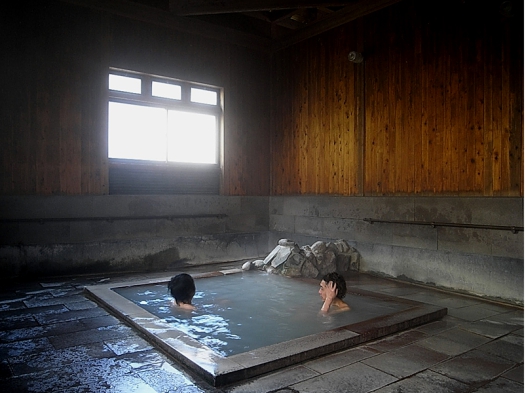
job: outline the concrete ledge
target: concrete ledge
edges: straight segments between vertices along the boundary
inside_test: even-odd
[[[0,247],[0,272],[3,279],[38,277],[79,274],[93,274],[97,273],[161,271],[187,265],[206,264],[251,258],[255,259],[266,256],[268,241],[268,232],[256,232],[239,234],[223,234],[166,238],[152,238],[115,241],[107,241],[73,244],[62,244]]]

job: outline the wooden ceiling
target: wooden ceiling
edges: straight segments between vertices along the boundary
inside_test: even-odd
[[[402,0],[342,0],[338,1],[306,0],[62,0],[67,2],[92,8],[102,9],[113,13],[178,29],[189,30],[215,38],[227,39],[243,45],[265,50],[274,51],[278,50],[394,4]]]
[[[328,19],[344,7],[358,2],[358,0],[336,1],[329,2],[305,0],[299,1],[269,1],[263,0],[231,1],[191,0],[181,1],[171,0],[169,10],[176,15],[197,18],[241,30],[245,32],[257,34],[274,39],[278,39],[303,28]]]

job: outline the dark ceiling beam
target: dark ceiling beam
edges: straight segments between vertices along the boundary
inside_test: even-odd
[[[271,45],[271,39],[251,34],[245,33],[226,27],[221,27],[202,21],[195,19],[177,16],[169,12],[164,11],[151,7],[125,0],[60,0],[66,3],[98,10],[123,17],[155,25],[182,32],[189,33],[212,39],[230,43],[253,49],[269,52]]]
[[[235,13],[258,11],[270,11],[303,8],[311,8],[337,6],[344,6],[356,2],[357,0],[322,1],[318,0],[219,0],[170,0],[170,11],[179,16],[204,15],[214,14]]]
[[[287,35],[272,43],[272,53],[278,51],[329,30],[340,26],[344,24],[373,13],[389,6],[396,4],[403,0],[361,0],[353,4],[345,7],[314,23]]]

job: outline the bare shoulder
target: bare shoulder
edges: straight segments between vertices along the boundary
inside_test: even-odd
[[[349,305],[345,302],[341,300],[334,304],[334,311],[348,311],[351,309]]]

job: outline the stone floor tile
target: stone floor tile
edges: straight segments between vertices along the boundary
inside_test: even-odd
[[[131,352],[123,354],[118,356],[119,359],[124,361],[135,371],[140,373],[141,371],[158,368],[162,367],[166,360],[165,356],[152,348],[153,349],[136,352]]]
[[[308,368],[301,366],[297,366],[281,370],[266,376],[259,377],[245,382],[222,388],[222,390],[228,393],[264,393],[281,389],[298,382],[312,379],[320,374]]]
[[[392,287],[384,288],[380,287],[378,288],[378,292],[389,295],[398,297],[413,294],[419,292],[419,288],[412,286],[403,286],[399,287]]]
[[[19,356],[9,359],[9,363],[12,369],[13,375],[18,376],[40,372],[52,369],[61,369],[75,362],[85,362],[93,358],[103,358],[114,357],[115,353],[102,343],[101,342],[83,346],[73,347],[61,350],[51,350],[34,353],[27,355]]]
[[[444,307],[451,309],[462,308],[475,305],[481,304],[482,300],[477,299],[465,296],[455,295],[444,293],[444,297],[437,298],[435,301],[436,305]]]
[[[426,290],[426,291],[421,290],[417,293],[400,296],[399,297],[420,302],[444,307],[448,307],[447,299],[449,299],[449,294],[444,293],[437,291]]]
[[[79,296],[83,296],[83,290],[82,288],[78,288],[72,285],[67,285],[56,288],[50,289],[49,291],[54,297],[71,298],[73,299]]]
[[[512,306],[494,302],[486,301],[480,302],[480,306],[484,308],[495,312],[499,314],[502,314],[511,312],[516,311],[521,311],[521,314],[523,314],[522,310]]]
[[[120,320],[113,316],[108,314],[105,315],[81,319],[78,322],[86,329],[91,329],[110,326],[117,325],[121,324]]]
[[[382,352],[387,352],[402,347],[409,345],[419,340],[425,339],[428,335],[420,331],[416,330],[409,330],[366,344],[367,348]]]
[[[478,348],[479,350],[484,351],[492,355],[498,356],[507,359],[516,363],[523,363],[524,358],[524,354],[523,350],[524,346],[524,342],[523,337],[509,335],[496,340],[495,340],[483,345]]]
[[[0,380],[0,387],[2,390],[2,392],[18,392],[31,392],[28,387],[28,384],[33,380],[27,376],[22,377],[15,377],[9,378],[5,380]],[[32,392],[42,392],[39,390],[32,390]]]
[[[386,289],[387,288],[392,288],[396,286],[394,285],[388,285],[375,283],[371,283],[367,282],[368,283],[348,284],[347,283],[348,287],[355,287],[365,291],[378,292]]]
[[[54,324],[23,329],[10,330],[5,332],[0,332],[0,341],[9,342],[52,336],[77,332],[86,329],[84,325],[78,321],[69,322]]]
[[[40,338],[36,339],[31,339],[13,342],[4,344],[0,344],[0,359],[6,359],[29,354],[36,352],[53,350],[54,348],[48,338]]]
[[[408,296],[408,299],[413,300],[422,301],[430,299],[437,306],[445,307],[450,308],[459,308],[463,307],[472,306],[480,303],[480,301],[469,297],[456,295],[447,292],[433,291],[430,295],[426,292],[419,297]]]
[[[456,327],[425,339],[418,342],[418,345],[430,349],[452,356],[456,356],[469,351],[482,345],[490,341],[490,339],[486,337],[473,333],[464,330]]]
[[[2,313],[2,319],[11,317],[36,316],[61,313],[68,312],[68,309],[62,304],[57,304],[53,305],[49,305],[29,308],[20,309],[11,311],[6,311]]]
[[[16,288],[10,288],[2,286],[2,288],[0,288],[0,310],[2,305],[6,304],[15,303],[13,302],[19,303],[26,299],[27,299],[31,296],[26,295],[20,291]]]
[[[129,327],[121,325],[116,325],[95,329],[85,330],[85,331],[49,337],[49,340],[56,349],[61,349],[74,346],[83,345],[108,340],[123,339],[133,334],[133,331]]]
[[[375,356],[382,353],[365,347],[358,347],[316,359],[305,363],[304,366],[320,373],[325,373],[354,363],[367,358]]]
[[[509,324],[503,322],[497,321],[490,319],[486,319],[478,321],[462,324],[462,329],[491,338],[498,338],[508,334],[519,329],[518,326]]]
[[[524,383],[524,365],[522,364],[506,372],[502,375],[502,377],[518,382],[522,384]]]
[[[482,384],[493,379],[513,367],[514,363],[505,359],[493,356],[485,352],[477,350],[473,350],[435,366],[431,367],[431,370],[445,375],[451,378],[470,384]]]
[[[523,337],[524,335],[524,329],[522,328],[517,330],[511,333],[514,335],[518,335]]]
[[[48,281],[40,282],[39,285],[43,288],[58,288],[56,287],[63,288],[69,288],[71,287],[70,283],[66,280],[62,281]]]
[[[68,309],[72,311],[79,310],[84,310],[93,308],[97,308],[98,306],[96,303],[86,299],[83,300],[85,301],[79,302],[64,302],[64,304]]]
[[[436,364],[448,359],[448,355],[414,344],[364,360],[361,362],[384,372],[395,376],[399,378],[403,378],[422,371]]]
[[[217,390],[209,385],[201,384],[199,389],[196,385],[195,382],[165,361],[159,368],[151,368],[146,370],[142,369],[134,374],[140,377],[148,387],[153,388],[155,392],[183,392],[187,391],[202,392],[211,392]]]
[[[120,355],[132,352],[135,352],[152,349],[152,346],[145,340],[140,337],[136,336],[131,336],[123,338],[114,340],[106,340],[105,345],[109,347],[116,355]]]
[[[421,393],[425,392],[440,393],[453,393],[470,392],[470,386],[468,385],[440,374],[427,370],[426,370],[410,378],[406,378],[375,391],[373,393]]]
[[[493,310],[489,308],[485,308],[482,304],[477,304],[469,306],[460,308],[448,308],[448,315],[464,320],[469,321],[476,321],[489,318],[499,314],[498,312]]]
[[[107,315],[107,313],[104,309],[100,308],[82,309],[84,310],[71,311],[66,308],[66,312],[56,313],[52,313],[40,315],[34,315],[40,324],[52,324],[62,322],[72,321],[86,318],[90,318]]]
[[[70,380],[72,385],[79,385],[88,387],[90,391],[95,392],[99,391],[110,392],[123,392],[127,391],[132,392],[156,392],[153,388],[147,385],[133,370],[127,363],[119,359],[113,358],[94,359],[92,358],[85,361],[72,363],[66,367],[67,375],[62,377],[65,381]],[[56,374],[62,374],[62,369],[59,369]]]
[[[364,393],[370,392],[397,381],[397,378],[360,362],[359,362],[310,379],[290,386],[294,392],[303,393],[328,393],[341,392]]]
[[[17,299],[17,300],[13,301],[9,300],[4,301],[0,301],[0,315],[2,315],[2,312],[7,311],[11,311],[15,310],[26,309],[26,308],[25,304],[21,301]]]
[[[34,327],[39,326],[38,322],[31,313],[24,312],[24,313],[16,315],[10,314],[12,315],[4,315],[8,313],[4,313],[0,317],[0,331],[19,329]]]
[[[420,331],[428,335],[435,335],[458,326],[465,322],[455,318],[447,315],[440,320],[429,323],[416,327],[415,330]]]
[[[493,321],[515,326],[523,328],[524,324],[524,315],[523,310],[519,309],[520,310],[513,310],[509,312],[503,313],[490,317],[490,320]]]
[[[518,383],[504,378],[499,378],[481,387],[474,391],[474,393],[522,393],[524,388],[523,384]]]
[[[76,295],[76,298],[70,297],[56,297],[52,294],[48,292],[47,296],[40,296],[37,298],[32,298],[24,301],[25,305],[29,308],[33,308],[47,306],[58,305],[62,305],[68,300],[65,300],[71,298],[71,302],[86,300],[80,295]]]

